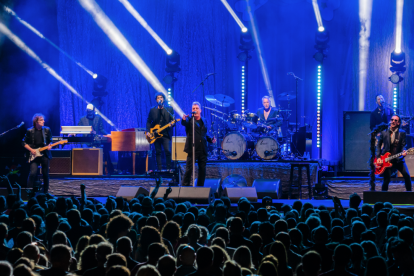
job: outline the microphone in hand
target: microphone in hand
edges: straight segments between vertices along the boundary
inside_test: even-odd
[[[161,100],[158,101],[158,106],[162,107],[163,105],[163,101]]]

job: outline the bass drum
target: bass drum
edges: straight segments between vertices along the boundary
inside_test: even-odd
[[[248,158],[248,151],[254,150],[254,140],[251,135],[238,132],[229,132],[224,138],[221,145],[223,152],[227,159],[233,160],[237,160],[241,158]]]
[[[279,145],[276,139],[272,137],[261,137],[257,142],[255,147],[257,155],[262,159],[267,160],[269,160],[275,158],[277,154],[279,147]]]

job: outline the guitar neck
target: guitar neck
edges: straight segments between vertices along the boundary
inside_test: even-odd
[[[48,149],[48,146],[44,146],[46,147],[39,148],[39,152],[41,152]],[[50,145],[53,147],[61,143],[57,142],[53,144]]]
[[[170,124],[172,124],[176,122],[177,121],[179,120],[175,120],[169,123],[157,130],[159,132],[160,132],[169,127],[170,127]]]
[[[399,157],[402,156],[403,152],[396,154],[389,157],[384,160],[389,161],[391,160]],[[411,154],[410,153],[413,148],[412,148],[408,150],[407,149],[407,154]]]

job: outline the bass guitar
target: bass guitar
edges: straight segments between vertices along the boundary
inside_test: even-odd
[[[35,149],[36,153],[37,154],[30,154],[29,161],[30,162],[32,162],[34,159],[43,155],[41,152],[47,150],[48,148],[48,146],[46,146],[41,148]],[[68,143],[68,140],[62,140],[53,144],[51,144],[51,147],[53,147],[60,144],[62,145]]]
[[[153,144],[158,138],[163,137],[163,134],[160,133],[165,129],[174,125],[175,123],[180,121],[180,119],[177,119],[170,122],[170,123],[162,127],[159,126],[161,125],[156,125],[152,128],[151,128],[149,132],[145,132],[145,133],[148,143]]]
[[[390,167],[393,165],[388,161],[390,161],[401,156],[402,156],[403,152],[390,156],[392,154],[388,152],[381,156],[382,163],[377,163],[377,159],[374,160],[374,165],[376,166],[375,173],[377,175],[379,175],[383,173],[384,172],[386,168]],[[414,148],[411,148],[406,151],[408,155],[409,154],[414,154]]]

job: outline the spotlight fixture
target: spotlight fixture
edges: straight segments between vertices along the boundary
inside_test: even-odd
[[[325,28],[323,26],[319,26],[321,27],[318,27],[318,31],[320,32],[324,32]]]
[[[247,53],[249,52],[242,52],[238,54],[237,57],[240,61],[245,62],[246,60],[251,58],[251,56]]]
[[[242,32],[240,36],[240,44],[239,49],[245,51],[249,51],[255,49],[254,44],[254,42],[251,33],[246,31],[247,32]]]
[[[391,72],[399,72],[403,73],[406,71],[405,64],[406,66],[405,58],[405,54],[404,52],[400,52],[398,53],[395,51],[394,50],[391,54],[390,62],[391,68],[390,67]]]
[[[389,80],[394,84],[398,84],[400,82],[404,80],[404,78],[399,75],[401,74],[397,73],[392,74],[389,78]]]
[[[323,61],[327,56],[325,53],[328,48],[329,48],[328,43],[330,38],[329,33],[329,32],[322,26],[318,28],[318,30],[315,35],[315,41],[316,43],[314,47],[317,51],[313,56],[313,57],[317,62],[322,63],[323,63]]]
[[[166,56],[166,66],[165,71],[168,73],[172,73],[179,72],[181,71],[180,64],[180,55],[176,51],[172,51],[172,53]]]
[[[99,75],[95,73],[92,75],[94,80],[95,79],[98,77],[98,76]]]
[[[243,33],[245,33],[249,30],[245,27],[243,27],[242,30]]]
[[[108,95],[108,93],[104,90],[106,90],[107,80],[108,82],[107,78],[101,75],[97,74],[94,74],[94,82],[93,90],[92,95],[95,97],[103,97]],[[96,78],[95,76],[96,75]]]

